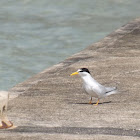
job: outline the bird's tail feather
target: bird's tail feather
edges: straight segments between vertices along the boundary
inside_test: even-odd
[[[113,87],[112,90],[111,90],[107,92],[106,93],[107,96],[118,93],[117,88],[118,87]]]

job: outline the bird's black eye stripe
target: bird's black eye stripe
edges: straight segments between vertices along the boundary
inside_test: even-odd
[[[82,70],[78,72],[84,72]]]

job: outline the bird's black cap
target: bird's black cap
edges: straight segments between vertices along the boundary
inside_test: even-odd
[[[82,68],[81,67],[80,72],[86,72],[90,74],[89,70],[86,68]]]

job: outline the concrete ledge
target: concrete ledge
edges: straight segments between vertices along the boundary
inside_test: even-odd
[[[140,135],[140,105],[139,101],[140,97],[139,91],[140,85],[140,19],[136,19],[112,33],[99,42],[93,44],[82,51],[74,55],[62,62],[36,75],[24,82],[19,84],[10,90],[12,99],[9,104],[9,116],[11,119],[18,127],[12,130],[0,131],[1,138],[6,139],[10,137],[11,140],[26,138],[27,139],[78,139],[106,139],[110,140],[115,139],[130,139],[132,140],[139,139]],[[80,77],[71,77],[68,75],[82,67],[87,67],[89,69],[96,80],[105,85],[113,86],[117,86],[121,93],[116,95],[109,96],[108,98],[102,99],[101,103],[97,106],[89,105],[88,102],[90,97],[84,93],[84,92],[81,88],[82,85]],[[12,98],[18,96],[17,98]],[[94,102],[96,102],[95,98]]]

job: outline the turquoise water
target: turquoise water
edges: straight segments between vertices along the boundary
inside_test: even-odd
[[[129,21],[134,19],[140,16],[140,0],[58,0],[21,0],[23,1],[15,0],[1,0],[0,3],[0,78],[0,90],[6,90],[12,87],[18,83],[23,81],[35,74],[63,60],[73,54],[81,50],[91,44],[101,39],[114,30],[123,25]]]

